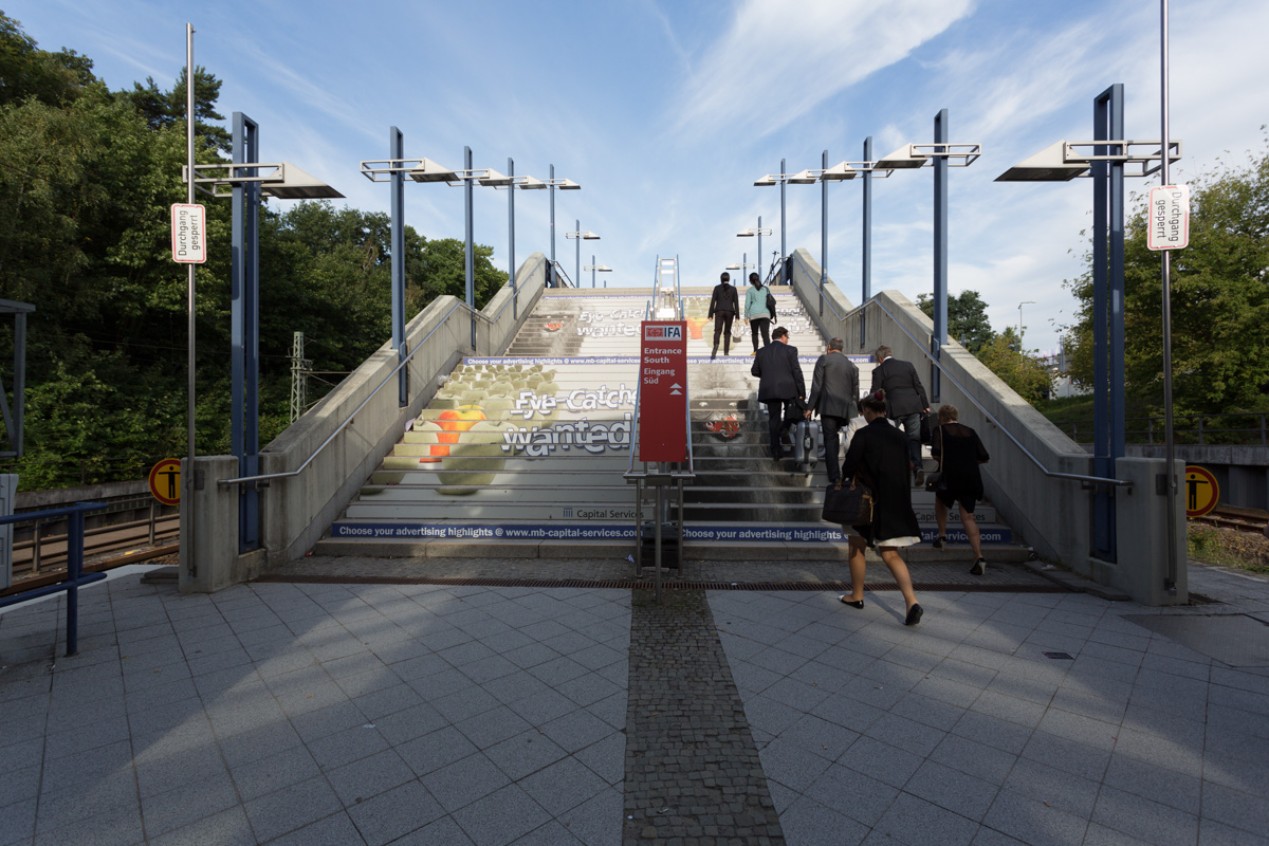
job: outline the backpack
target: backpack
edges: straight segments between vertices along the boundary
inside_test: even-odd
[[[767,291],[765,305],[771,316],[772,321],[776,319],[776,300],[769,288]]]

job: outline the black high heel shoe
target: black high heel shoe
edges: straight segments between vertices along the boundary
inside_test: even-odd
[[[838,597],[841,603],[857,609],[863,609],[865,606],[863,599],[857,600],[850,600],[847,595],[842,595]]]
[[[905,626],[914,626],[920,623],[923,613],[923,609],[919,604],[915,604],[908,610],[905,621]]]

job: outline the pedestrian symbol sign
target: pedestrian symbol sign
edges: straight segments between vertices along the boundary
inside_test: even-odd
[[[1186,518],[1200,517],[1212,511],[1219,502],[1220,491],[1218,482],[1211,472],[1199,465],[1187,465],[1185,469],[1185,481],[1184,488],[1186,500]]]
[[[150,494],[163,505],[179,505],[181,495],[181,464],[179,459],[173,458],[165,458],[154,465],[149,474],[148,482]]]

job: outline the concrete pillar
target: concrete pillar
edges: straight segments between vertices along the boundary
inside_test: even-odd
[[[1157,485],[1167,463],[1163,459],[1123,457],[1116,459],[1116,477],[1133,483],[1132,488],[1116,488],[1117,521],[1119,526],[1114,583],[1138,602],[1148,606],[1185,605],[1188,601],[1186,538],[1186,522],[1183,497],[1177,496],[1176,533],[1174,543],[1177,558],[1175,591],[1166,590],[1165,583],[1168,575],[1167,500],[1165,490]],[[1174,463],[1175,478],[1179,481],[1184,477],[1184,462],[1179,460]]]
[[[212,593],[236,583],[248,580],[259,573],[265,559],[265,550],[256,550],[243,555],[239,555],[238,486],[224,486],[217,484],[217,480],[235,478],[240,470],[236,456],[195,457],[193,472],[202,476],[202,486],[192,485],[186,488],[188,501],[182,502],[182,530],[178,585],[182,593]],[[182,475],[191,473],[189,458],[182,461]]]

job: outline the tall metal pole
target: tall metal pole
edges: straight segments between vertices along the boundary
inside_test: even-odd
[[[1094,465],[1096,474],[1109,478],[1116,478],[1116,460],[1125,453],[1123,342],[1124,338],[1123,302],[1124,284],[1123,246],[1124,228],[1123,214],[1124,166],[1122,162],[1099,161],[1092,164],[1094,187],[1094,241],[1093,245],[1094,319]],[[1104,561],[1117,561],[1117,523],[1114,491],[1101,487],[1094,495],[1092,552]],[[1114,84],[1094,100],[1094,141],[1101,142],[1124,139],[1123,84]],[[1094,148],[1095,154],[1103,156],[1122,154],[1122,145],[1099,143]]]
[[[763,235],[762,218],[760,214],[758,217],[757,239],[758,251],[758,271],[761,277],[765,272],[762,264],[765,259],[765,255],[762,249],[762,239]]]
[[[827,224],[828,184],[821,175],[821,203],[822,208],[821,221],[821,271],[819,289],[819,298],[818,313],[822,318],[823,310],[825,289],[827,278],[827,260],[828,247]],[[828,169],[828,152],[826,148],[822,153],[821,174]]]
[[[232,193],[231,328],[231,440],[233,453],[239,459],[239,471],[242,476],[258,476],[259,430],[258,354],[259,347],[258,248],[258,223],[260,199],[260,183],[250,181],[234,183]],[[258,163],[258,125],[243,113],[235,112],[233,116],[233,158],[235,177],[256,176],[256,170],[237,167],[243,163]],[[245,487],[239,500],[239,552],[247,552],[259,547],[259,491],[253,484]]]
[[[581,287],[580,270],[580,242],[582,238],[579,220],[575,220],[575,229],[574,233],[575,241],[575,270],[574,283],[577,287]]]
[[[941,349],[946,344],[947,314],[947,283],[948,261],[947,237],[948,215],[948,169],[947,146],[936,146],[934,162],[934,234],[933,238],[934,260],[933,292],[934,302],[933,336],[929,345],[933,361],[931,368],[931,403],[939,402],[941,394],[941,373],[937,365],[941,358]],[[934,119],[934,145],[946,144],[949,136],[948,109],[941,109]]]
[[[594,289],[596,286],[596,272],[597,272],[595,256],[593,253],[592,255],[591,269],[592,273],[592,288]]]
[[[552,163],[549,168],[549,205],[550,215],[549,219],[550,237],[550,266],[547,276],[547,287],[556,287],[555,277],[556,257],[555,191],[555,170]]]
[[[507,172],[512,181],[508,187],[508,219],[509,241],[509,257],[508,261],[509,273],[509,278],[513,299],[513,320],[518,320],[518,297],[517,278],[515,258],[515,224],[514,201],[515,192],[514,169],[514,160],[508,156],[507,165]]]
[[[1164,480],[1166,492],[1167,525],[1167,568],[1164,587],[1166,591],[1175,592],[1178,575],[1178,550],[1176,540],[1176,504],[1178,481],[1174,468],[1176,458],[1174,434],[1171,333],[1171,315],[1170,250],[1162,250],[1162,332],[1163,348],[1165,435],[1165,459]],[[1161,184],[1170,185],[1169,170],[1170,119],[1169,106],[1169,33],[1168,0],[1161,0],[1161,135],[1162,139]]]
[[[869,164],[863,175],[862,230],[861,305],[868,303],[871,297],[871,228],[872,206],[872,137],[868,136],[863,143],[863,160]],[[860,311],[860,350],[866,349],[866,311]]]
[[[404,173],[395,166],[389,178],[390,192],[391,288],[392,345],[397,351],[398,363],[404,360],[407,352],[405,342],[405,294],[406,280],[405,267],[404,208]],[[394,125],[390,130],[390,159],[399,162],[403,157],[403,133]],[[399,408],[408,405],[408,367],[398,372],[398,396]]]
[[[464,182],[465,216],[465,299],[469,310],[471,327],[470,334],[471,348],[475,352],[477,339],[474,294],[474,244],[473,203],[474,185],[471,177],[473,168],[472,151],[469,146],[464,146],[464,167],[466,174]]]
[[[786,184],[786,179],[784,179],[784,160],[780,158],[780,282],[791,285],[791,281],[783,274],[788,265],[789,250],[784,239],[784,204],[784,184]]]
[[[195,559],[195,510],[193,503],[196,471],[195,467],[196,385],[196,322],[195,318],[196,266],[193,262],[187,264],[187,299],[188,303],[187,346],[187,463],[185,472],[183,500],[186,504],[182,517],[181,542],[184,546],[186,572],[191,579],[197,577],[197,567]],[[195,100],[194,29],[191,23],[187,23],[187,102],[187,203],[195,204]],[[24,349],[20,343],[17,349]]]

